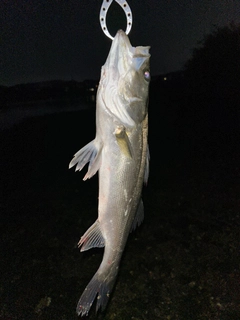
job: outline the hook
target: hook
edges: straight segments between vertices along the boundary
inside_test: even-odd
[[[114,39],[109,32],[107,28],[106,22],[106,18],[107,12],[113,0],[103,0],[102,7],[101,5],[100,13],[99,17],[101,26],[103,31],[106,35],[108,37],[113,40]],[[127,22],[127,27],[125,33],[128,35],[131,29],[132,25],[132,13],[127,1],[123,0],[115,0],[122,8],[124,11],[126,16]]]

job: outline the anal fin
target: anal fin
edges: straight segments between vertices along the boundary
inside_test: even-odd
[[[138,207],[134,218],[130,232],[134,231],[138,225],[139,226],[141,224],[144,218],[144,208],[142,199],[140,199]]]
[[[78,244],[79,247],[81,247],[81,250],[79,251],[85,251],[91,248],[96,247],[104,247],[105,245],[105,241],[102,235],[100,228],[99,222],[97,219],[94,224],[87,230],[81,238]]]
[[[147,146],[146,162],[145,166],[144,179],[144,184],[147,185],[149,174],[149,165],[150,157],[149,146]]]

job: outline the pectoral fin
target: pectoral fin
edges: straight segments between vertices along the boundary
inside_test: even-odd
[[[84,176],[83,180],[89,179],[99,170],[101,162],[101,155],[102,145],[95,140],[97,139],[94,139],[75,154],[69,165],[69,169],[70,168],[77,164],[75,171],[81,171],[84,166],[89,162],[88,171],[86,175]]]
[[[124,126],[118,126],[115,130],[114,134],[115,134],[117,142],[119,146],[122,153],[127,157],[132,158],[132,156],[131,145],[127,134]]]

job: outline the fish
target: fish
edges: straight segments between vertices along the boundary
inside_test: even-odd
[[[96,311],[105,309],[114,286],[118,272],[121,258],[130,232],[136,228],[142,222],[144,215],[143,203],[141,198],[143,183],[147,183],[149,171],[148,124],[148,108],[150,76],[150,46],[141,46],[133,47],[124,31],[119,30],[113,39],[107,59],[101,70],[101,75],[96,98],[96,134],[94,139],[76,153],[70,163],[69,169],[76,165],[75,171],[80,171],[88,163],[88,170],[83,180],[89,179],[98,172],[99,189],[98,206],[98,218],[90,228],[83,234],[78,244],[82,252],[95,247],[104,247],[103,259],[97,271],[83,292],[77,305],[76,314],[83,316],[87,315],[96,298]]]

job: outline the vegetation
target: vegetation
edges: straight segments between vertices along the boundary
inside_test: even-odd
[[[194,49],[193,51],[192,58],[185,64],[185,75],[190,88],[197,98],[203,100],[208,99],[229,100],[235,104],[239,102],[240,94],[240,25],[231,24],[231,25],[216,29],[212,34],[206,35],[200,47]]]

